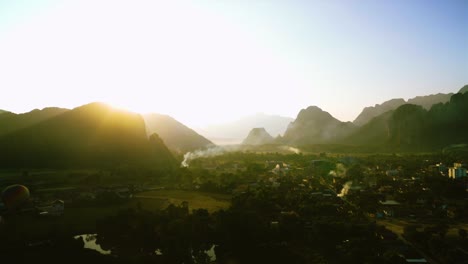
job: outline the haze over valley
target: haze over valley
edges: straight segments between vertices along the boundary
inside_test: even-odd
[[[464,0],[323,1],[147,0],[1,0],[0,5],[0,263],[121,264],[133,263],[194,264],[402,264],[407,263],[468,264],[468,2]]]

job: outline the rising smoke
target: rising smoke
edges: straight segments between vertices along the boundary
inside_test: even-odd
[[[195,159],[205,157],[210,157],[219,156],[227,152],[237,151],[239,147],[231,146],[215,146],[207,149],[201,150],[197,150],[193,152],[188,152],[184,155],[184,159],[181,163],[181,167],[189,167],[190,162]]]
[[[339,197],[343,197],[347,195],[352,185],[352,181],[350,181],[346,182],[343,186],[343,187],[340,193],[341,194],[336,195]]]
[[[188,153],[184,154],[184,159],[181,163],[181,167],[189,167],[190,162],[195,159],[199,158],[219,156],[224,154],[225,153],[229,152],[233,152],[242,150],[243,146],[237,145],[227,145],[225,146],[214,146],[206,149],[202,149],[191,152],[186,152]],[[291,147],[289,146],[282,146],[282,149],[298,154],[301,152],[298,148]]]
[[[301,151],[297,148],[292,147],[288,146],[283,146],[282,149],[292,152],[296,154],[299,154]]]
[[[335,170],[331,170],[329,173],[330,176],[334,177],[338,177],[342,178],[346,176],[346,168],[342,163],[338,163],[336,166]]]

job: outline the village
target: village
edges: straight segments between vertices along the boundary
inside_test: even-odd
[[[221,175],[234,177],[233,173],[243,174],[236,179],[245,179],[244,183],[236,185],[231,192],[240,195],[252,192],[257,193],[270,189],[282,194],[293,191],[296,196],[308,197],[314,201],[326,205],[326,209],[319,210],[322,216],[327,209],[336,212],[342,211],[364,217],[382,227],[378,233],[388,246],[397,249],[407,255],[407,262],[416,263],[439,263],[435,260],[442,255],[454,254],[455,258],[464,259],[468,257],[468,245],[466,241],[468,226],[468,187],[467,164],[463,162],[443,163],[432,157],[371,157],[329,156],[322,154],[311,160],[305,160],[302,156],[288,157],[283,160],[273,160],[257,161],[257,167],[251,164],[242,167],[239,161],[218,159],[221,166],[215,166],[216,161],[208,160],[209,170],[213,175]],[[281,215],[299,215],[293,210],[280,211]],[[256,169],[259,177],[255,180],[248,176]],[[272,218],[271,225],[278,226],[282,222]],[[434,250],[431,243],[438,243],[442,250]],[[311,205],[311,200],[297,202],[306,205]]]
[[[189,168],[181,168],[176,177],[172,181],[160,182],[155,181],[141,182],[133,180],[126,183],[103,183],[89,181],[89,175],[82,176],[86,180],[74,185],[46,186],[42,182],[26,181],[31,184],[28,200],[12,214],[5,203],[0,204],[1,219],[15,219],[16,227],[29,222],[33,241],[41,241],[41,230],[47,230],[53,227],[68,230],[71,236],[81,236],[96,233],[95,224],[98,219],[109,217],[122,209],[161,210],[173,204],[187,204],[190,211],[206,207],[211,213],[228,208],[233,200],[251,199],[260,195],[265,198],[261,215],[269,215],[268,225],[271,230],[281,230],[286,225],[290,228],[291,220],[305,235],[316,236],[318,225],[326,219],[349,219],[359,225],[375,225],[374,233],[386,250],[393,250],[410,263],[439,263],[436,259],[467,257],[468,246],[466,242],[466,236],[468,213],[466,164],[457,161],[450,167],[438,161],[416,157],[373,156],[369,157],[319,154],[315,155],[298,155],[237,153],[195,160]],[[438,243],[444,250],[434,251],[432,243]],[[347,248],[346,243],[339,247]]]

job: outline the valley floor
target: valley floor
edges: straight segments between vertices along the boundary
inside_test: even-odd
[[[66,206],[62,216],[39,216],[35,214],[21,214],[9,219],[10,228],[13,225],[20,229],[22,234],[27,235],[30,240],[39,240],[47,236],[51,233],[57,233],[75,235],[94,233],[96,232],[96,221],[116,214],[120,211],[126,209],[135,209],[139,208],[150,211],[154,211],[166,208],[170,204],[178,205],[185,201],[188,202],[189,210],[203,208],[211,212],[222,209],[228,208],[230,204],[230,195],[216,194],[203,192],[179,190],[156,190],[152,191],[147,191],[135,194],[133,197],[122,203],[109,205]]]

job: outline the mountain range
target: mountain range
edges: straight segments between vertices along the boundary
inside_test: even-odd
[[[53,107],[49,107],[41,110],[37,109],[31,111],[27,113],[17,114],[6,111],[0,110],[0,136],[20,129],[25,128],[66,112],[68,109],[59,108]]]
[[[247,116],[233,122],[222,124],[208,126],[203,128],[197,129],[198,132],[212,141],[216,144],[237,144],[241,143],[243,139],[247,137],[250,131],[254,128],[263,127],[269,134],[274,136],[281,135],[285,132],[289,124],[294,120],[293,118],[275,115],[269,115],[262,113],[258,113],[254,115]]]
[[[347,136],[355,130],[356,126],[350,122],[342,122],[333,117],[332,115],[316,106],[312,106],[301,110],[294,121],[288,127],[282,139],[283,143],[298,145],[302,145],[323,144],[332,143]]]
[[[433,104],[427,109],[428,105],[441,100],[445,101],[445,95],[434,95],[414,98],[408,101],[418,104],[411,104],[399,99],[392,100],[373,108],[374,112],[383,112],[373,117],[367,122],[359,126],[350,122],[341,122],[326,112],[315,106],[309,107],[300,111],[295,121],[290,124],[281,140],[282,144],[298,146],[304,146],[318,144],[338,144],[360,146],[372,146],[384,150],[398,150],[421,151],[437,149],[454,144],[468,143],[468,98],[468,86],[464,86],[458,94],[452,94],[447,102],[441,102]]]
[[[183,154],[189,151],[193,151],[199,149],[215,145],[213,143],[190,128],[179,122],[170,116],[153,113],[142,116],[145,121],[147,134],[150,135],[155,133],[159,135],[167,146],[172,150]]]
[[[50,107],[21,114],[16,114],[6,111],[0,111],[0,168],[53,168],[57,167],[74,168],[108,168],[126,164],[150,167],[174,167],[177,163],[172,153],[182,153],[212,146],[212,142],[176,120],[168,116],[157,114],[142,115],[114,108],[102,103],[91,103],[70,110]],[[365,123],[361,120],[359,125],[354,122],[343,122],[316,106],[311,106],[300,111],[295,119],[260,114],[258,122],[253,118],[247,118],[238,122],[240,128],[234,129],[234,123],[223,127],[235,130],[223,136],[239,135],[248,129],[243,145],[281,144],[293,146],[330,145],[356,146],[386,151],[420,151],[439,150],[449,146],[468,144],[468,86],[464,86],[459,93],[451,95],[446,102],[446,95],[440,94],[413,98],[407,101],[400,99],[391,100],[362,112],[378,114]],[[266,123],[272,131],[281,132],[281,126],[286,125],[284,136],[273,137],[266,127],[259,126]]]
[[[369,122],[373,118],[378,116],[388,111],[397,109],[399,107],[405,104],[410,104],[419,105],[428,110],[434,105],[438,103],[445,103],[449,101],[453,93],[445,94],[440,93],[436,94],[424,96],[419,96],[409,99],[406,101],[402,98],[392,99],[382,103],[383,104],[376,104],[375,106],[365,107],[363,110],[353,122],[356,125],[361,126]]]
[[[212,145],[210,141],[205,138],[176,120],[168,116],[157,114],[150,114],[143,116],[144,123],[142,127],[148,137],[156,133],[164,143],[171,151],[178,152],[186,152]],[[36,125],[62,115],[68,116],[70,112],[75,112],[83,108],[77,108],[72,110],[54,107],[49,107],[41,110],[35,109],[27,113],[17,114],[2,110],[0,112],[0,143],[3,138],[12,138],[16,136],[9,134],[17,134],[26,133],[21,130],[27,130],[35,129]],[[97,102],[82,107],[95,109],[96,113],[104,113],[103,109],[113,109]],[[56,124],[47,122],[46,125],[51,126]],[[71,136],[68,139],[75,140]],[[93,117],[90,114],[88,118]],[[72,132],[70,135],[75,135]],[[59,127],[58,123],[56,126]]]
[[[50,107],[21,114],[17,114],[1,110],[0,115],[0,164],[3,168],[11,167],[108,167],[117,164],[142,164],[146,162],[146,166],[174,165],[176,162],[169,149],[174,152],[185,152],[213,145],[211,142],[171,117],[157,114],[142,115],[112,108],[104,103],[91,103],[71,110],[67,109]]]
[[[0,166],[5,167],[41,167],[52,168],[56,167],[77,168],[90,168],[111,167],[123,164],[137,164],[158,165],[175,164],[175,160],[157,135],[147,136],[143,118],[138,114],[116,109],[101,103],[91,103],[62,113],[7,134],[0,137]]]

